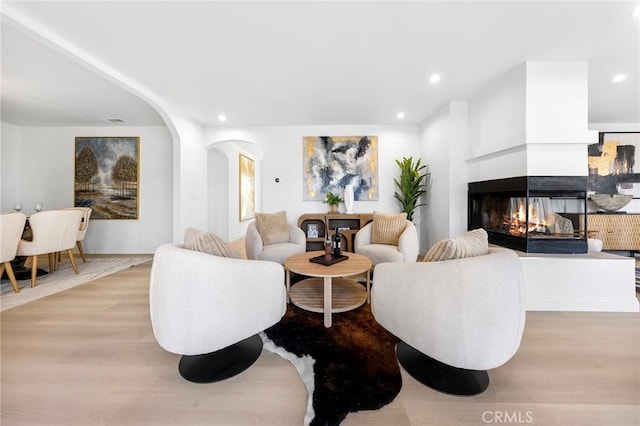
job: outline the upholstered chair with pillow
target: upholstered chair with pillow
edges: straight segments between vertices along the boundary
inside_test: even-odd
[[[372,221],[363,227],[356,233],[354,241],[354,251],[369,258],[374,266],[384,262],[415,262],[418,256],[419,248],[419,239],[415,225],[410,221],[406,219],[406,213],[392,214],[379,213],[374,211]]]
[[[156,249],[151,269],[149,302],[152,327],[157,341],[161,347],[170,352],[182,355],[178,369],[181,376],[190,381],[200,383],[220,381],[238,374],[252,365],[260,355],[262,348],[262,341],[258,333],[278,322],[286,311],[286,296],[283,267],[275,262],[250,260],[228,257],[222,241],[214,235],[191,229],[185,237],[185,245],[165,244]]]
[[[397,348],[397,357],[404,369],[418,381],[436,390],[453,395],[472,395],[482,393],[490,385],[487,370],[500,367],[514,356],[520,345],[525,323],[525,285],[520,259],[514,251],[503,248],[489,248],[484,230],[477,230],[460,237],[444,240],[434,246],[425,257],[431,260],[409,264],[383,263],[376,267],[375,284],[372,290],[372,311],[376,321],[401,340]]]
[[[306,235],[301,229],[294,225],[288,224],[285,211],[274,213],[255,213],[256,220],[250,223],[248,226],[245,238],[245,248],[248,259],[259,260],[267,260],[276,262],[282,265],[287,258],[306,251]]]

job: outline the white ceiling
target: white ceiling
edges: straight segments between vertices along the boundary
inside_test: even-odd
[[[158,125],[163,121],[149,105],[86,64],[86,59],[154,98],[171,105],[204,125],[304,125],[420,123],[450,100],[467,100],[472,94],[525,61],[587,61],[589,72],[589,121],[593,123],[640,123],[640,24],[631,15],[640,1],[506,2],[363,1],[229,2],[216,1],[68,2],[3,1],[1,121],[18,125],[101,126],[109,125],[100,118],[119,117],[129,125]],[[436,72],[443,78],[437,86],[428,83],[429,74]],[[623,83],[615,84],[610,79],[619,72],[629,76]],[[223,124],[216,117],[225,113],[229,120]],[[402,122],[395,116],[399,110],[407,115]],[[69,50],[82,56],[82,60],[69,54]]]

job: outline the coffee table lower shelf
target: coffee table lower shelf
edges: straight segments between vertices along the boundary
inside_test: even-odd
[[[365,288],[353,280],[342,278],[331,278],[331,313],[335,313],[346,312],[357,308],[365,303],[367,299],[367,293]],[[293,304],[303,309],[313,312],[324,313],[324,278],[308,278],[292,286],[289,291],[289,296]]]

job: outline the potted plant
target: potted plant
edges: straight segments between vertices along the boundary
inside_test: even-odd
[[[325,203],[329,204],[330,208],[330,210],[329,211],[334,213],[338,211],[338,207],[339,203],[343,201],[343,200],[339,195],[335,194],[328,190],[325,194],[324,204]]]
[[[402,160],[395,160],[400,169],[400,175],[398,179],[394,178],[394,182],[398,190],[394,192],[394,196],[400,203],[402,207],[402,211],[407,213],[407,219],[412,221],[414,212],[416,208],[426,204],[418,203],[419,199],[426,191],[425,187],[427,178],[429,175],[428,166],[421,164],[421,159],[417,159],[415,164],[412,157],[406,158],[404,156]]]

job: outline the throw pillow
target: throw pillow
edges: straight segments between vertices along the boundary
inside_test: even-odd
[[[371,244],[376,244],[399,245],[399,239],[405,227],[406,217],[406,212],[395,214],[385,214],[374,211],[373,216],[371,239]]]
[[[480,228],[468,232],[458,237],[444,239],[435,244],[427,253],[422,260],[427,262],[449,260],[484,255],[488,253],[488,234],[484,229]]]
[[[261,236],[264,245],[286,242],[289,242],[290,237],[289,234],[289,229],[285,211],[274,213],[255,213],[257,231]]]
[[[223,240],[214,234],[201,231],[194,228],[189,228],[185,231],[184,246],[185,248],[210,254],[222,257],[233,257]]]

